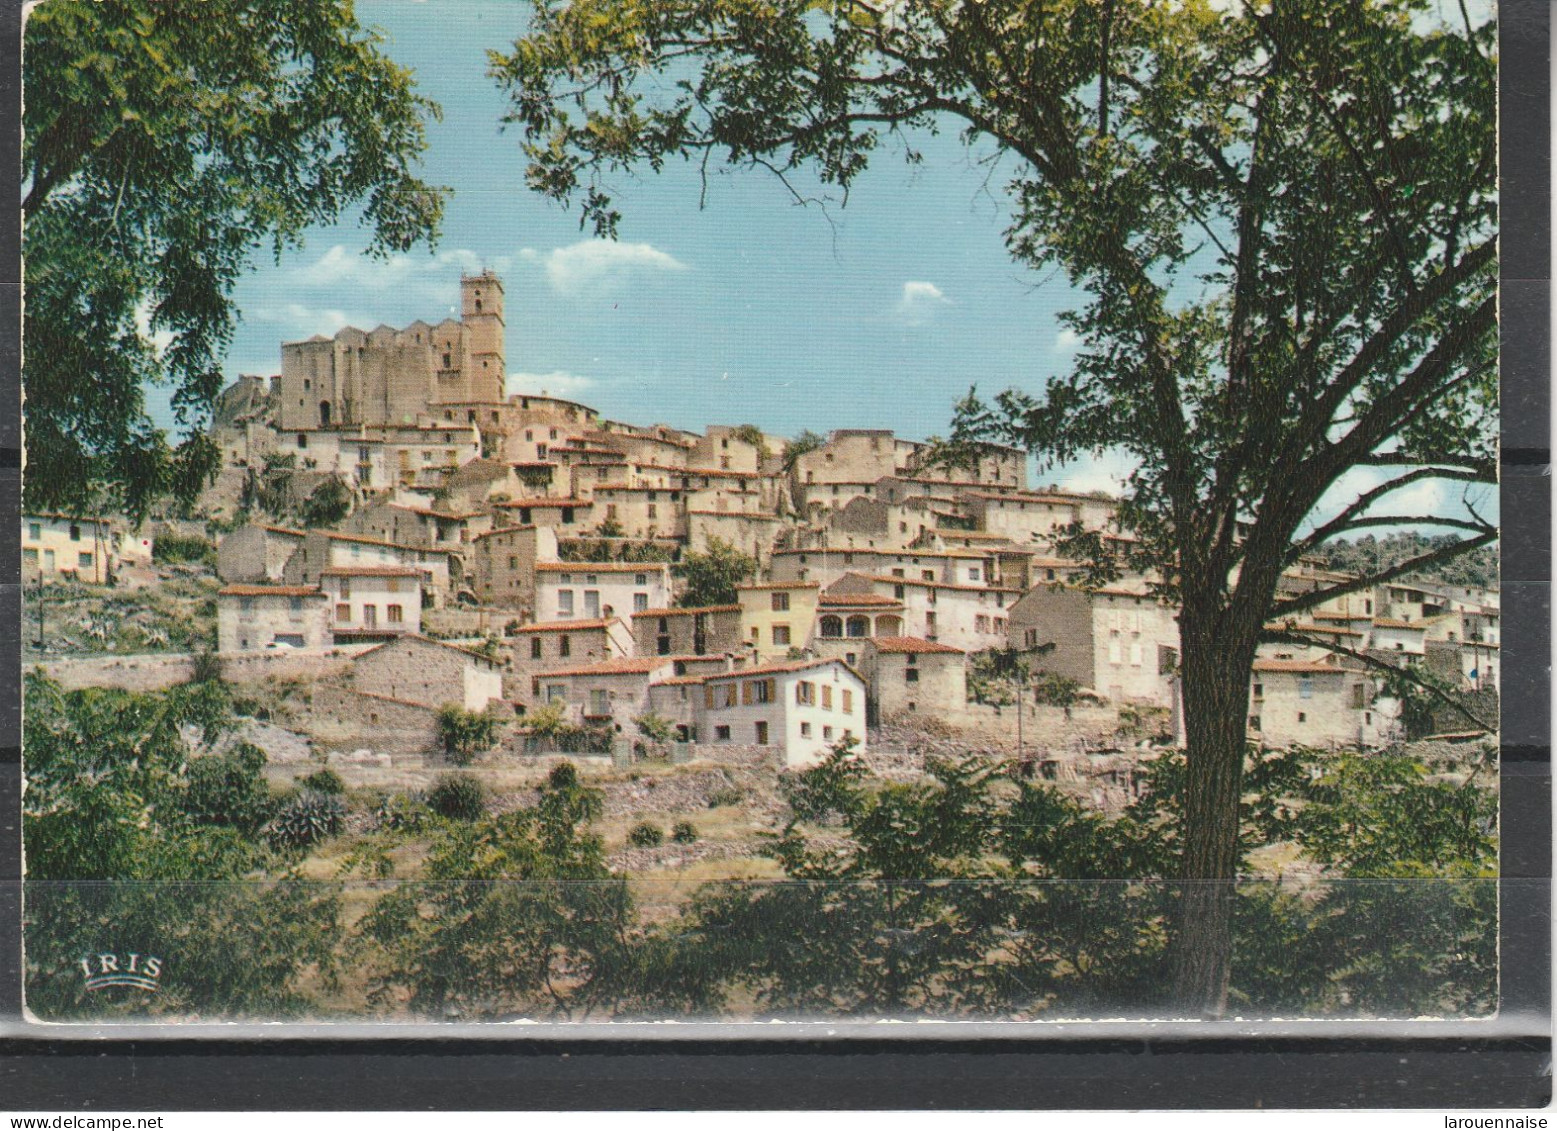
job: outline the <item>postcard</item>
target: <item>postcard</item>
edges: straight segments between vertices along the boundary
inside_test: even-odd
[[[50,0],[29,9],[24,38],[24,796],[26,1008],[39,1023],[633,1023],[1490,1018],[1498,1013],[1499,655],[1497,19],[1484,0],[1048,0],[537,0],[536,4]]]

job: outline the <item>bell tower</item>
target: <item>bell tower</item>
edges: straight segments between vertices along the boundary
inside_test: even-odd
[[[461,301],[464,353],[462,369],[470,401],[499,402],[503,400],[506,382],[505,355],[504,290],[500,277],[484,270],[478,275],[461,276]]]

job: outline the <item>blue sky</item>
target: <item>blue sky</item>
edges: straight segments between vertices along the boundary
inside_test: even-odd
[[[592,239],[573,213],[527,190],[518,134],[499,129],[506,99],[486,74],[486,50],[506,48],[523,31],[527,5],[507,0],[360,0],[358,17],[386,34],[389,55],[415,71],[420,89],[443,106],[443,121],[429,123],[425,176],[454,188],[438,250],[421,249],[386,263],[361,256],[369,236],[353,222],[316,230],[278,263],[262,255],[234,296],[243,316],[225,366],[228,376],[279,371],[279,343],[356,326],[436,320],[456,311],[458,275],[485,264],[505,278],[509,392],[544,391],[583,400],[611,418],[701,430],[707,424],[753,423],[778,435],[845,427],[886,427],[913,438],[946,433],[953,403],[973,384],[987,393],[1013,386],[1035,389],[1067,366],[1075,343],[1054,317],[1076,301],[1065,283],[1017,267],[1003,247],[1005,172],[979,164],[952,133],[914,139],[926,160],[911,167],[889,141],[853,187],[847,207],[798,207],[779,181],[761,172],[714,175],[701,211],[698,170],[678,163],[657,175],[619,176],[610,187],[625,217],[616,245]],[[1085,490],[1115,486],[1116,460],[1083,461],[1036,477]],[[1426,484],[1431,506],[1460,510],[1441,486]],[[1481,513],[1495,512],[1495,493],[1482,492]]]

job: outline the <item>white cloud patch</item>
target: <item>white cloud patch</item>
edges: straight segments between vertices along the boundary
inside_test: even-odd
[[[507,375],[507,395],[522,394],[537,394],[571,398],[579,395],[595,387],[597,383],[591,378],[562,370],[554,370],[546,373],[514,372]]]
[[[151,310],[149,300],[144,300],[134,309],[134,319],[139,336],[152,347],[158,357],[162,356],[174,340],[175,336],[171,331],[160,329],[153,329],[151,322]]]
[[[511,264],[509,256],[486,259],[469,249],[449,249],[433,255],[412,256],[403,253],[376,260],[337,243],[293,274],[293,282],[302,287],[322,288],[346,285],[374,291],[420,287],[443,295],[447,293],[449,277],[457,273],[470,274],[486,269],[502,274]]]
[[[905,281],[898,301],[894,310],[899,319],[910,325],[919,325],[931,319],[940,307],[951,305],[951,301],[937,285],[927,281]]]
[[[334,308],[315,308],[300,303],[292,302],[273,307],[250,308],[246,313],[247,317],[255,321],[284,327],[290,336],[311,336],[316,333],[331,336],[348,325],[356,325],[360,328],[372,328],[360,320],[353,320],[345,311]]]
[[[1057,332],[1053,346],[1053,352],[1060,354],[1072,354],[1082,345],[1080,335],[1075,331],[1069,328],[1065,328]]]
[[[1085,455],[1053,469],[1048,476],[1059,489],[1079,493],[1102,491],[1115,496],[1122,492],[1126,479],[1136,468],[1137,460],[1123,452],[1109,451],[1100,456]]]
[[[647,243],[626,243],[604,239],[590,239],[542,253],[530,248],[521,249],[520,260],[542,263],[548,284],[558,293],[570,297],[611,292],[634,276],[646,273],[681,272],[688,267],[673,256]]]

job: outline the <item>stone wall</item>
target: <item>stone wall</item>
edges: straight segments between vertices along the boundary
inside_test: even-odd
[[[189,681],[193,674],[193,660],[188,653],[169,653],[126,656],[71,658],[27,665],[29,670],[40,670],[68,690],[90,687],[116,688],[138,692],[159,690]],[[283,679],[315,677],[345,670],[353,654],[365,650],[365,646],[349,646],[330,653],[261,653],[221,658],[223,679],[229,683],[243,683],[272,677]]]

